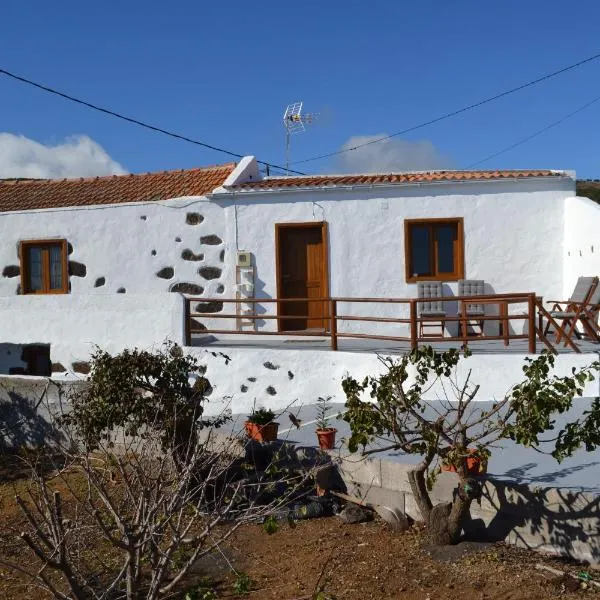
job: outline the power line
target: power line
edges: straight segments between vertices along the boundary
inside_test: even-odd
[[[600,58],[600,53],[599,53],[578,62],[518,86],[464,107],[400,131],[351,147],[293,162],[290,164],[301,164],[327,158],[356,150],[359,148],[384,141],[391,138],[399,136],[447,119],[494,101],[527,88],[571,70]]]
[[[156,126],[80,99],[36,82],[1,68],[0,73],[18,81],[84,106],[103,113],[167,136],[184,141],[218,152],[223,153],[236,158],[243,158],[244,155],[203,142],[188,137]],[[258,163],[271,168],[286,171],[285,167],[259,160],[257,160]],[[289,172],[299,175],[304,175],[304,173],[290,169]]]
[[[597,97],[583,105],[554,122],[542,128],[522,139],[476,162],[470,164],[465,167],[465,169],[470,169],[489,160],[507,152],[523,144],[553,128],[561,124],[570,118],[574,116],[600,100],[600,96]]]

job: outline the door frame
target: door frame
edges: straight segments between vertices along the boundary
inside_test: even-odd
[[[329,255],[328,232],[328,223],[325,221],[313,221],[309,222],[297,222],[275,223],[275,258],[277,310],[277,330],[279,333],[283,332],[281,321],[286,317],[281,315],[281,305],[280,301],[282,288],[281,259],[281,251],[280,236],[283,230],[292,229],[321,228],[321,232],[323,247],[323,298],[329,298]],[[327,303],[324,312],[323,319],[326,324],[325,331],[329,330],[329,307]]]

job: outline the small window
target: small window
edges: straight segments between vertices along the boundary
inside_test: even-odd
[[[464,268],[463,219],[458,217],[453,219],[439,219],[405,220],[405,265],[407,282],[415,282],[421,280],[435,280],[450,281],[464,278]]]
[[[20,251],[22,282],[22,294],[39,294],[68,293],[67,248],[66,240],[40,240],[38,241],[27,241],[21,242]]]

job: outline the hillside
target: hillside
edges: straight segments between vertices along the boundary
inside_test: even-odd
[[[591,199],[600,204],[600,180],[578,180],[576,183],[576,187],[577,195],[586,197]]]

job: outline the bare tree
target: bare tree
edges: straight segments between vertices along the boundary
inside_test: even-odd
[[[15,498],[30,526],[19,535],[40,562],[33,570],[1,559],[3,563],[30,578],[58,599],[99,600],[123,598],[129,600],[168,598],[180,591],[192,564],[222,545],[241,524],[260,521],[295,498],[310,475],[309,471],[289,473],[273,460],[265,471],[255,472],[252,464],[244,464],[243,450],[238,441],[220,436],[216,441],[211,432],[194,442],[185,465],[176,465],[171,456],[160,451],[161,441],[154,434],[141,439],[123,435],[118,443],[102,444],[94,451],[62,451],[62,466],[50,476],[34,468],[29,493]]]
[[[172,597],[181,591],[193,564],[222,545],[242,523],[259,522],[304,493],[313,473],[283,449],[262,448],[259,465],[244,442],[215,430],[230,418],[226,415],[208,418],[203,414],[210,384],[204,375],[205,369],[192,357],[184,356],[180,349],[171,345],[156,353],[134,350],[112,356],[99,350],[93,357],[89,383],[71,398],[71,411],[60,419],[64,441],[55,448],[52,476],[48,476],[47,457],[33,466],[29,492],[15,497],[29,527],[19,533],[21,539],[37,560],[35,566],[24,566],[0,558],[0,562],[24,575],[60,600],[152,600]]]

